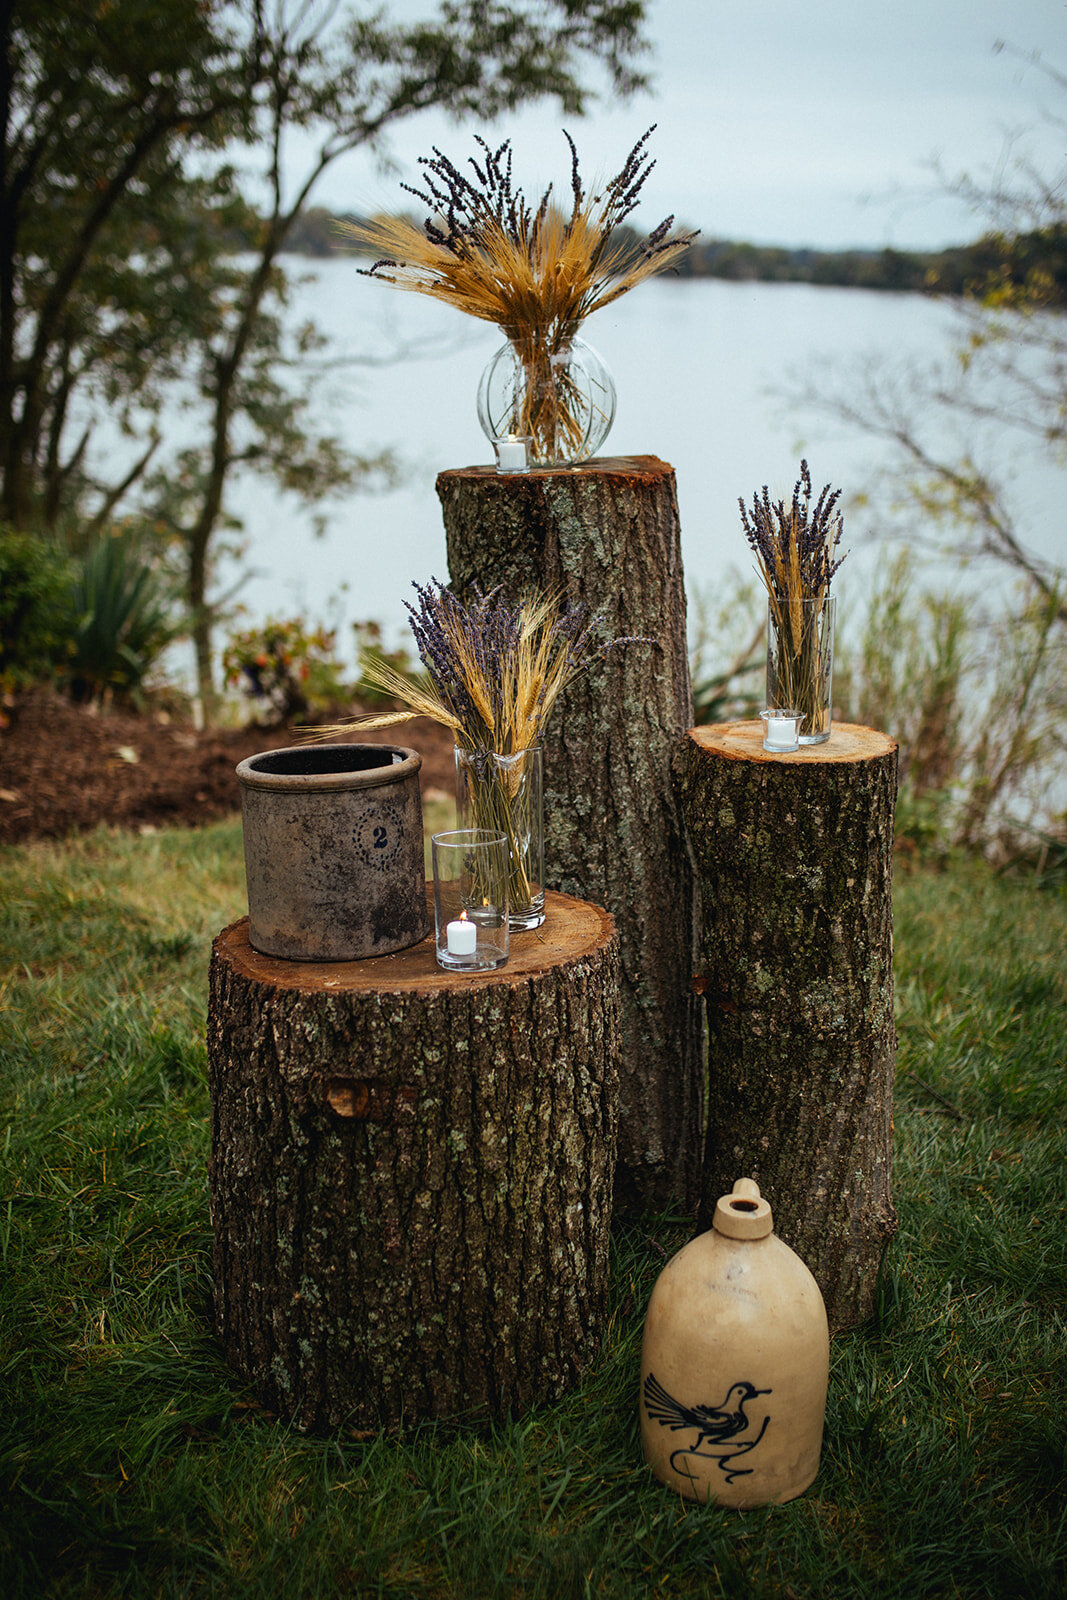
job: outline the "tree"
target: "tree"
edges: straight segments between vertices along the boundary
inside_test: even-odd
[[[55,524],[85,463],[88,438],[84,430],[72,448],[68,443],[75,398],[126,408],[136,398],[151,405],[150,383],[175,360],[182,338],[169,317],[173,295],[158,305],[159,285],[146,249],[168,195],[182,178],[181,157],[190,148],[214,145],[239,131],[257,64],[214,27],[214,9],[189,0],[134,0],[122,6],[78,0],[58,9],[45,0],[4,0],[0,15],[5,67],[0,84],[0,514],[18,527]]]
[[[142,503],[181,546],[201,694],[211,702],[211,556],[232,476],[242,465],[266,472],[311,501],[377,466],[308,430],[305,398],[291,376],[317,343],[309,328],[286,350],[282,322],[286,280],[278,261],[293,223],[328,166],[357,146],[379,148],[394,123],[429,107],[488,119],[538,96],[554,95],[568,113],[581,113],[592,92],[581,75],[592,60],[605,64],[617,94],[642,86],[634,61],[642,48],[643,0],[551,0],[508,6],[496,0],[444,0],[431,20],[402,25],[343,0],[121,0],[74,0],[58,9],[47,0],[0,0],[0,25],[6,65],[0,110],[2,140],[0,280],[0,513],[17,526],[49,527],[109,515],[142,490]],[[91,422],[76,431],[72,418],[112,407],[138,447],[131,462],[105,484],[88,473]],[[226,253],[237,226],[250,226],[229,157],[236,140],[261,164],[267,199],[250,258]],[[159,415],[177,391],[199,412],[204,438],[166,466],[159,464]],[[288,140],[299,129],[315,150],[302,174],[288,181]]]
[[[872,359],[813,388],[807,373],[802,393],[835,418],[891,445],[890,461],[863,500],[889,506],[880,530],[904,539],[898,559],[873,577],[857,649],[843,652],[834,695],[851,718],[887,727],[900,743],[901,800],[897,825],[918,840],[1017,853],[1023,840],[1045,837],[1062,826],[1061,764],[1067,622],[1067,567],[1041,553],[1027,516],[1025,489],[1035,468],[1067,463],[1067,170],[1046,171],[1019,136],[1008,144],[990,176],[941,179],[947,191],[967,202],[984,225],[983,236],[965,251],[946,252],[929,289],[941,295],[954,324],[954,345],[948,358],[910,366]],[[1001,581],[960,593],[919,592],[913,581],[908,547],[951,558],[954,566],[992,569]],[[1028,62],[1058,93],[1067,88],[1067,77],[1034,55]],[[1046,119],[1056,129],[1067,129],[1063,114]]]
[[[902,518],[910,527],[936,528],[939,549],[965,560],[992,561],[1023,575],[1031,590],[1051,605],[1060,624],[1067,622],[1067,569],[1039,555],[1009,488],[1012,456],[1022,445],[1060,465],[1067,460],[1067,305],[1063,266],[1067,253],[1067,167],[1049,174],[1027,154],[1024,142],[1012,141],[994,174],[984,181],[962,175],[945,186],[968,203],[984,223],[985,233],[973,255],[980,267],[950,304],[957,324],[954,353],[948,362],[904,369],[871,360],[814,394],[806,382],[804,394],[837,418],[893,445],[896,459],[889,472]],[[1067,90],[1067,77],[1034,55],[1029,64],[1059,91]],[[1067,130],[1067,116],[1049,118],[1055,127]]]

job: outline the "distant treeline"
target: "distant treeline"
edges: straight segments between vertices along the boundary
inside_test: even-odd
[[[699,237],[681,262],[680,277],[710,277],[734,281],[799,282],[830,286],[956,295],[984,293],[994,288],[1038,287],[1047,303],[1067,305],[1067,229],[1055,228],[1013,238],[990,234],[974,243],[933,252],[915,252],[892,249],[831,251],[808,248],[794,249]],[[323,208],[309,208],[296,221],[286,243],[286,251],[314,257],[328,257],[353,248],[350,242],[339,235],[336,222],[361,220],[351,214],[339,216]],[[635,241],[638,235],[621,228],[620,243],[629,232]]]

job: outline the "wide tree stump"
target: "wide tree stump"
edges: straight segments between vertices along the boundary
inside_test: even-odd
[[[403,1418],[497,1416],[557,1397],[580,1376],[597,1351],[604,1315],[616,1127],[618,942],[609,915],[593,905],[551,894],[543,928],[513,937],[510,963],[495,972],[470,976],[446,973],[436,965],[433,937],[404,952],[357,962],[291,963],[256,953],[244,918],[217,936],[211,960],[208,1038],[213,1119],[210,1181],[217,1330],[228,1360],[267,1405],[307,1429],[396,1427]]]
[[[625,1212],[680,1203],[694,1210],[699,1191],[703,1077],[702,1025],[691,985],[700,933],[694,874],[671,776],[672,752],[692,720],[686,637],[686,606],[674,469],[653,456],[594,460],[579,467],[503,476],[487,466],[445,471],[436,480],[447,537],[450,578],[461,592],[474,581],[487,590],[499,583],[511,599],[535,589],[561,595],[567,606],[584,600],[604,616],[607,635],[649,637],[653,643],[622,646],[569,688],[556,711],[545,742],[546,880],[551,887],[604,904],[617,921],[622,953],[620,1119],[615,1209]]]
[[[823,1292],[831,1329],[842,1329],[870,1315],[880,1259],[897,1225],[890,1193],[894,1061],[891,874],[897,750],[894,741],[871,729],[835,723],[828,743],[784,756],[763,751],[761,723],[741,722],[692,729],[679,749],[678,780],[700,874],[703,900],[703,982],[709,1032],[709,1107],[700,1226],[710,1228],[715,1202],[741,1176],[753,1177],[773,1207],[776,1231],[807,1263]]]

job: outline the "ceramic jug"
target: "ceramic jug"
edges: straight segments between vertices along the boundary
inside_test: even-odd
[[[825,1306],[812,1274],[795,1253],[774,1235],[772,1209],[752,1180],[741,1179],[717,1202],[712,1229],[691,1241],[671,1259],[658,1278],[647,1310],[642,1351],[640,1416],[643,1456],[658,1478],[688,1498],[742,1508],[788,1501],[808,1488],[816,1476],[820,1456],[828,1377],[829,1343]]]

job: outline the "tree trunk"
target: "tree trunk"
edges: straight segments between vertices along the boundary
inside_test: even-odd
[[[217,708],[214,683],[212,638],[213,614],[207,600],[209,528],[205,534],[199,525],[187,535],[187,556],[186,597],[191,624],[198,700],[203,721],[210,727],[215,724]]]
[[[615,1204],[622,1213],[679,1203],[694,1211],[699,1191],[703,1071],[700,1008],[692,991],[699,932],[695,877],[671,780],[671,753],[692,720],[685,628],[686,608],[673,468],[653,457],[596,460],[581,467],[504,476],[482,466],[442,473],[436,482],[446,525],[450,579],[461,592],[474,581],[487,590],[500,583],[512,599],[533,589],[560,594],[567,605],[583,600],[604,616],[604,636],[649,636],[652,643],[632,643],[611,652],[566,692],[545,740],[546,880],[550,886],[606,905],[619,927],[623,972],[619,1151]]]
[[[678,752],[679,787],[700,873],[704,910],[704,989],[709,1029],[709,1108],[700,1226],[709,1228],[716,1200],[741,1176],[754,1178],[773,1208],[777,1233],[802,1257],[820,1285],[832,1330],[851,1326],[870,1315],[881,1253],[897,1226],[890,1195],[892,1100],[895,1053],[893,1006],[891,875],[897,745],[873,730],[835,723],[829,742],[780,757],[764,752],[759,723],[731,723],[691,730]]]
[[[403,1420],[464,1415],[495,1417],[558,1397],[582,1374],[598,1348],[604,1318],[616,1123],[618,943],[610,918],[597,907],[551,894],[544,928],[513,937],[510,962],[495,972],[470,976],[437,968],[433,937],[402,953],[355,962],[291,963],[258,954],[248,943],[246,918],[220,933],[212,954],[208,1031],[213,1128],[210,1176],[217,1328],[229,1362],[269,1406],[305,1428],[394,1428]]]

